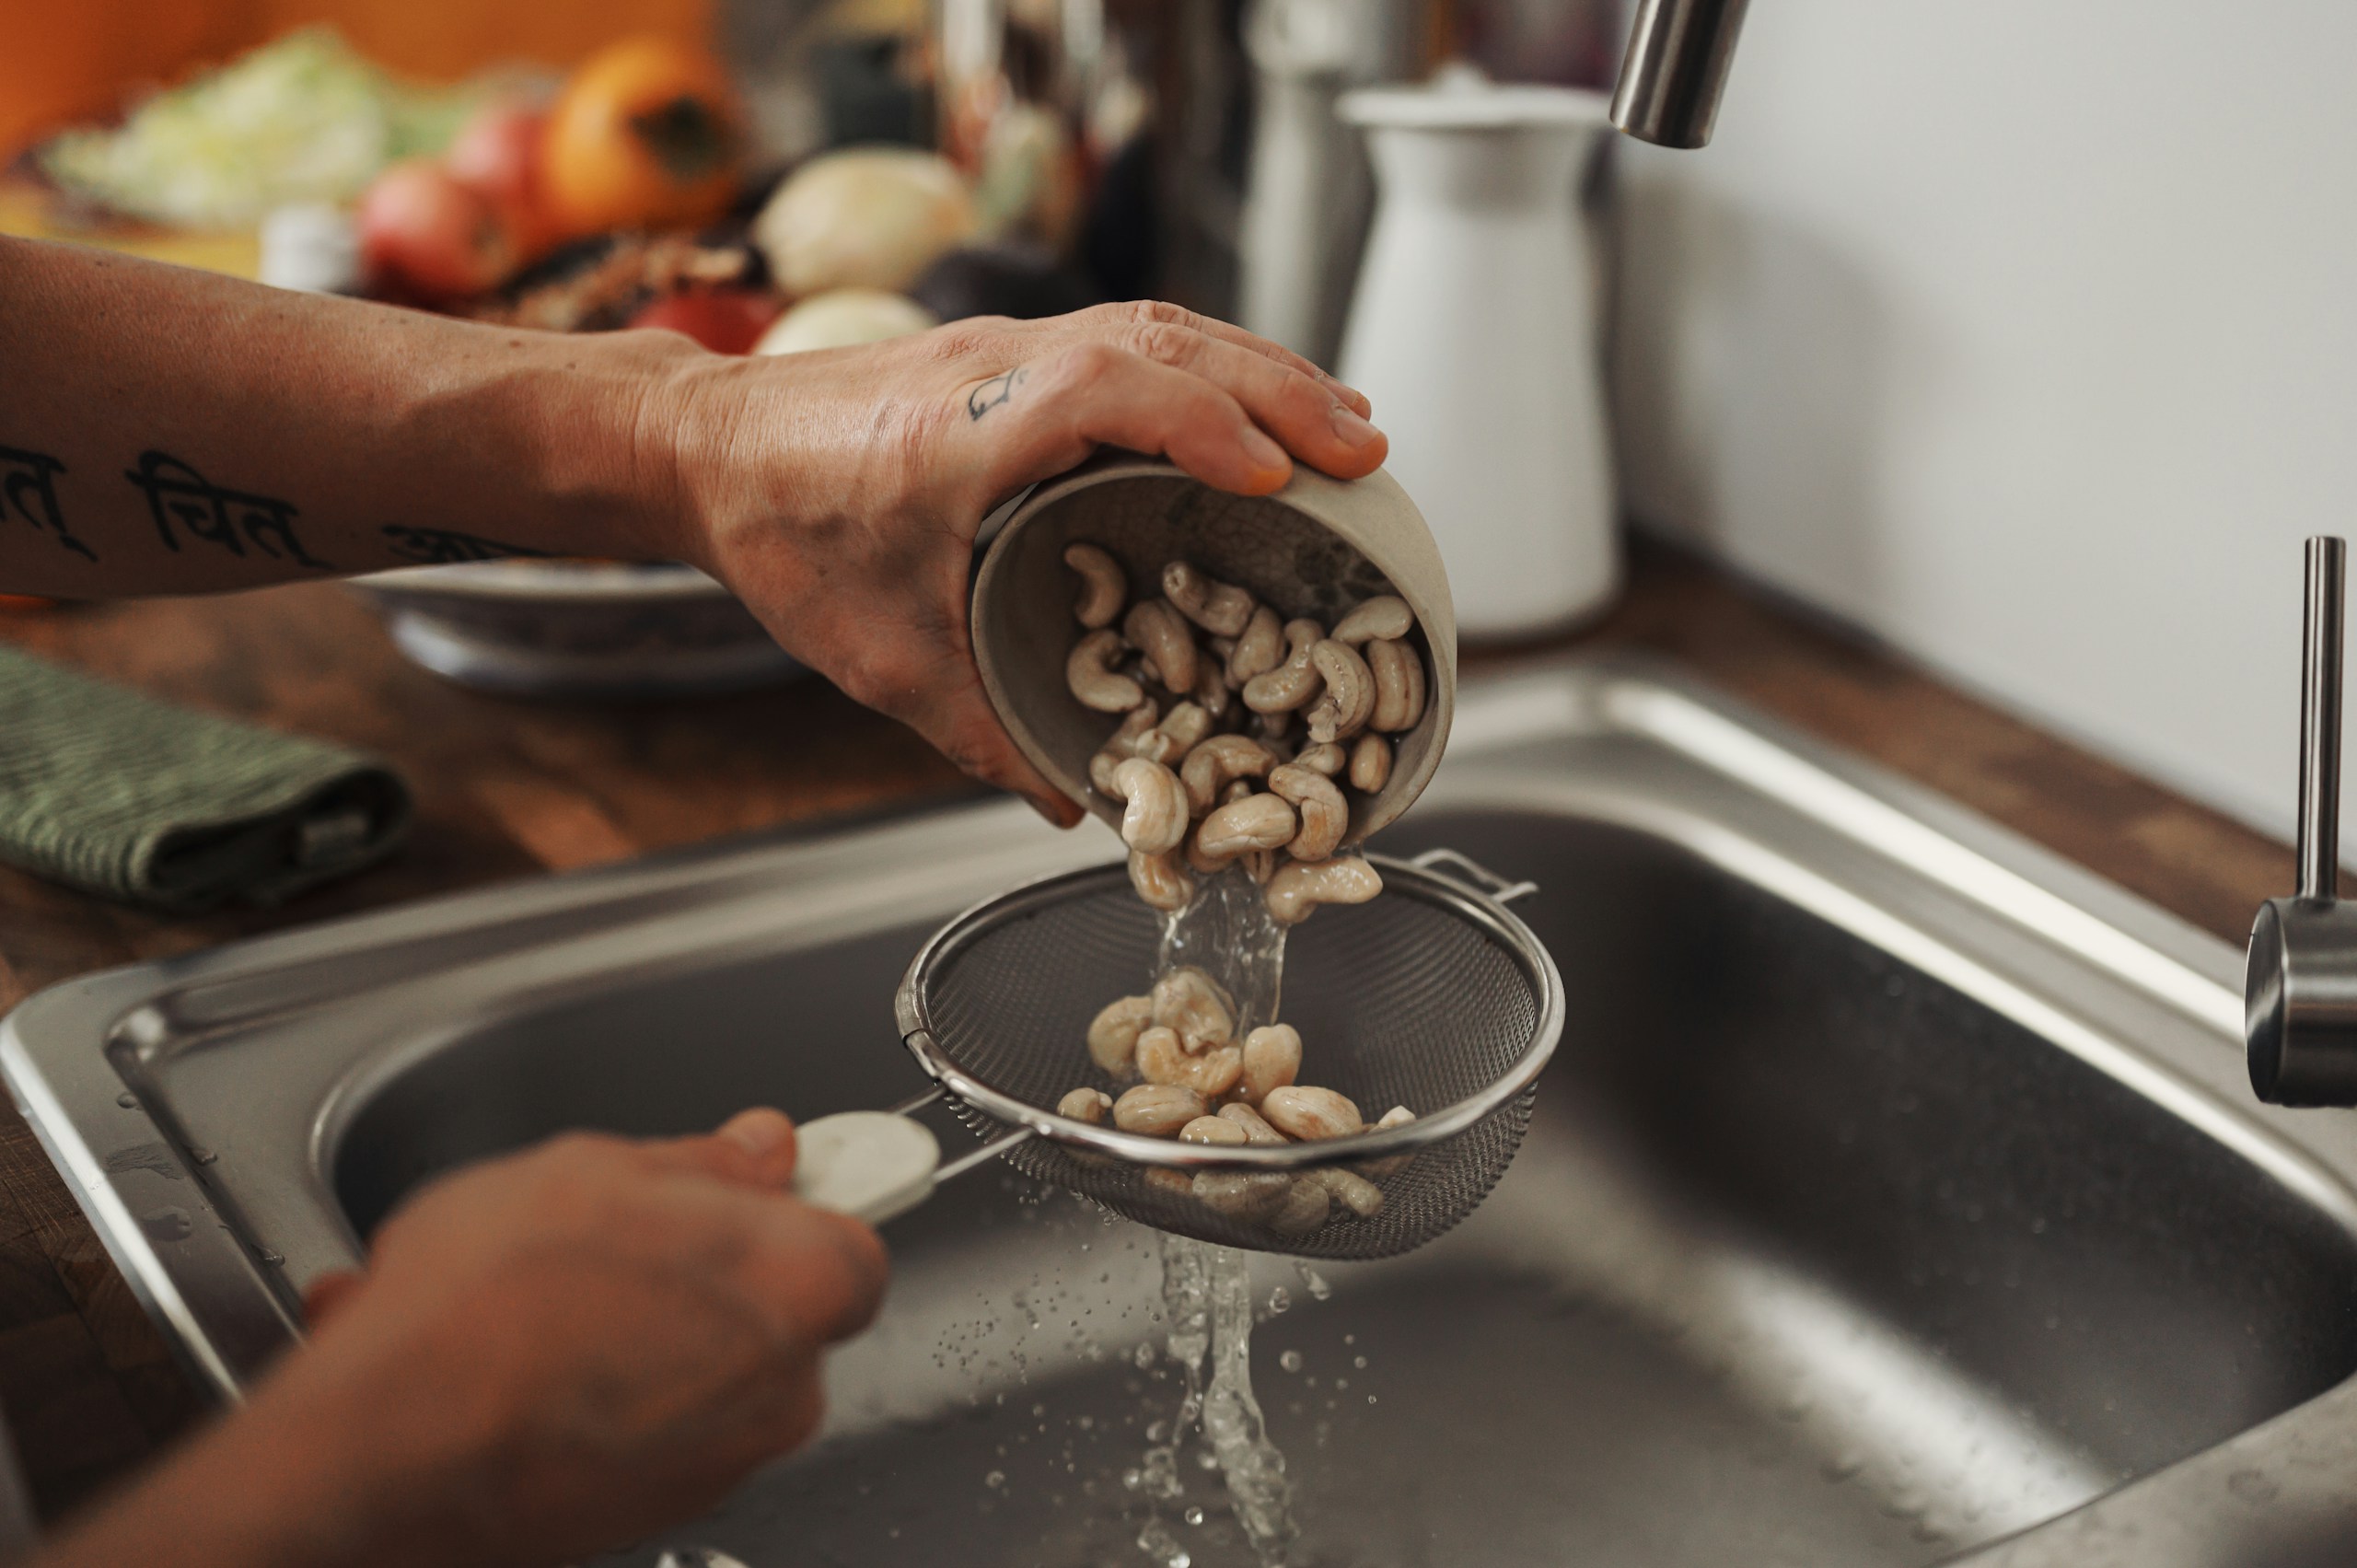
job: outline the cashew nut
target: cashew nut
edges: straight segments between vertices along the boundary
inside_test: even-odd
[[[1182,1197],[1191,1197],[1193,1191],[1192,1175],[1189,1172],[1168,1167],[1146,1167],[1142,1173],[1142,1179],[1145,1184],[1168,1194]]]
[[[1284,657],[1283,624],[1273,609],[1264,605],[1257,608],[1225,656],[1225,676],[1230,686],[1239,690],[1253,678],[1275,668]]]
[[[1265,888],[1276,871],[1278,852],[1272,851],[1251,852],[1242,857],[1242,864],[1255,885]]]
[[[1086,1041],[1090,1056],[1099,1068],[1115,1076],[1127,1076],[1132,1070],[1135,1045],[1140,1032],[1152,1023],[1153,1002],[1149,996],[1133,996],[1118,999],[1099,1011],[1087,1028]]]
[[[1233,696],[1219,661],[1210,656],[1198,659],[1198,673],[1191,694],[1194,702],[1214,717],[1224,717],[1230,708]]]
[[[1172,854],[1148,854],[1133,852],[1129,856],[1128,869],[1134,890],[1149,907],[1167,912],[1184,909],[1194,895],[1194,881],[1178,857]]]
[[[1298,831],[1290,841],[1290,852],[1297,862],[1313,863],[1328,859],[1339,845],[1348,826],[1349,807],[1339,787],[1324,772],[1295,762],[1272,769],[1268,778],[1271,792],[1298,809]]]
[[[1153,679],[1174,694],[1190,693],[1196,685],[1198,653],[1188,622],[1167,602],[1158,598],[1140,601],[1132,607],[1123,621],[1122,635],[1148,659]]]
[[[1105,795],[1114,795],[1113,772],[1122,761],[1143,754],[1141,749],[1153,739],[1156,726],[1157,705],[1149,699],[1127,713],[1121,725],[1089,761],[1089,775],[1093,785]]]
[[[1391,772],[1393,755],[1391,744],[1384,736],[1371,732],[1362,735],[1354,744],[1350,756],[1349,778],[1352,784],[1364,794],[1376,795],[1386,786]]]
[[[1314,1179],[1314,1174],[1295,1179],[1284,1202],[1271,1216],[1268,1223],[1271,1229],[1283,1236],[1300,1237],[1317,1229],[1326,1223],[1331,1213],[1331,1195],[1324,1183]]]
[[[1093,1125],[1100,1123],[1110,1111],[1114,1102],[1111,1097],[1099,1088],[1079,1087],[1069,1092],[1058,1103],[1057,1113],[1062,1116]]]
[[[1188,619],[1212,634],[1237,637],[1246,629],[1257,606],[1248,590],[1212,579],[1187,562],[1174,561],[1165,565],[1161,578],[1165,597]]]
[[[1294,1184],[1292,1178],[1281,1172],[1205,1170],[1195,1173],[1191,1185],[1194,1196],[1204,1204],[1229,1218],[1249,1222],[1261,1222],[1282,1208]]]
[[[1375,1131],[1387,1131],[1410,1124],[1417,1120],[1414,1113],[1403,1106],[1394,1106],[1372,1125]]]
[[[1331,633],[1333,639],[1355,645],[1372,639],[1398,639],[1405,636],[1414,624],[1414,616],[1409,606],[1399,597],[1385,595],[1366,600],[1346,613]]]
[[[1213,716],[1194,702],[1179,702],[1154,727],[1138,738],[1130,753],[1174,768],[1210,731]]]
[[[1217,1116],[1233,1123],[1244,1131],[1248,1144],[1257,1146],[1280,1146],[1291,1142],[1268,1123],[1251,1105],[1233,1101],[1220,1108]]]
[[[1247,680],[1241,691],[1246,706],[1260,714],[1289,712],[1309,702],[1318,691],[1319,676],[1312,661],[1313,652],[1324,639],[1322,628],[1314,620],[1301,619],[1287,622],[1283,630],[1290,650],[1283,663]]]
[[[1302,1141],[1317,1141],[1353,1135],[1364,1131],[1365,1124],[1353,1101],[1331,1089],[1286,1085],[1271,1089],[1258,1107],[1265,1120],[1285,1135]]]
[[[1082,587],[1074,610],[1082,626],[1092,629],[1109,627],[1120,612],[1127,597],[1126,574],[1116,559],[1099,546],[1077,541],[1069,544],[1063,553],[1063,562],[1082,578]]]
[[[1120,763],[1113,772],[1114,795],[1127,802],[1120,829],[1124,842],[1135,853],[1161,855],[1179,846],[1190,820],[1185,791],[1177,774],[1164,765],[1141,758],[1132,758]]]
[[[1398,641],[1379,640],[1366,644],[1365,656],[1376,685],[1376,695],[1367,722],[1370,728],[1387,733],[1409,729],[1421,718],[1424,701],[1425,680],[1421,658],[1412,647]]]
[[[1241,1052],[1243,1091],[1254,1107],[1260,1105],[1271,1091],[1294,1085],[1302,1061],[1302,1040],[1296,1029],[1286,1024],[1271,1024],[1249,1031]]]
[[[1276,760],[1266,746],[1248,736],[1221,734],[1203,740],[1189,752],[1179,770],[1190,813],[1200,816],[1211,810],[1221,789],[1236,779],[1265,776]]]
[[[1415,1157],[1413,1151],[1362,1162],[1357,1165],[1358,1171],[1370,1179],[1388,1177],[1408,1166]],[[1395,1106],[1372,1125],[1371,1131],[1387,1131],[1411,1123],[1416,1120],[1414,1113],[1403,1106]]]
[[[1353,1172],[1335,1167],[1321,1167],[1306,1173],[1308,1179],[1316,1180],[1327,1190],[1331,1196],[1361,1217],[1373,1217],[1381,1212],[1385,1204],[1385,1198],[1381,1189],[1373,1182]]]
[[[1181,1129],[1178,1135],[1179,1141],[1197,1144],[1241,1146],[1248,1142],[1247,1132],[1235,1122],[1213,1115],[1198,1118]]]
[[[1234,1045],[1219,1045],[1202,1051],[1200,1055],[1190,1054],[1177,1029],[1157,1025],[1140,1033],[1137,1044],[1137,1063],[1141,1074],[1148,1083],[1182,1086],[1204,1097],[1207,1101],[1232,1089],[1242,1077],[1241,1050]]]
[[[1348,755],[1338,742],[1314,743],[1303,749],[1294,760],[1295,764],[1311,769],[1329,778],[1339,776],[1347,765]]]
[[[1298,827],[1294,807],[1273,794],[1253,794],[1244,799],[1218,807],[1203,818],[1195,833],[1189,863],[1199,869],[1216,869],[1248,851],[1280,849],[1294,840]]]
[[[1234,1039],[1234,1001],[1225,989],[1200,968],[1190,965],[1175,968],[1158,978],[1151,991],[1152,1024],[1175,1029],[1189,1052],[1199,1052],[1210,1045],[1227,1043]]]
[[[1130,1087],[1114,1103],[1111,1116],[1119,1130],[1155,1136],[1172,1136],[1190,1121],[1207,1113],[1209,1106],[1202,1097],[1191,1089],[1178,1086],[1148,1083]]]
[[[1363,904],[1376,896],[1383,889],[1379,875],[1363,858],[1348,857],[1310,864],[1292,864],[1279,868],[1268,884],[1264,897],[1271,914],[1281,924],[1293,925],[1306,918],[1320,904]]]
[[[1271,747],[1284,744],[1295,716],[1292,710],[1278,710],[1267,713],[1256,713],[1251,722],[1251,734]]]
[[[1066,668],[1067,682],[1072,694],[1086,707],[1105,713],[1124,713],[1133,710],[1145,701],[1145,693],[1138,682],[1109,668],[1125,649],[1121,635],[1109,629],[1100,629],[1085,633],[1069,653]]]
[[[1318,643],[1313,650],[1313,665],[1324,683],[1324,691],[1306,716],[1312,740],[1322,742],[1347,739],[1364,727],[1374,709],[1376,692],[1369,666],[1354,648],[1329,638]]]

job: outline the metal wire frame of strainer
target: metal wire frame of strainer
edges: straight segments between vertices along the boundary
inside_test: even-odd
[[[1094,1065],[1084,1043],[1088,1022],[1111,999],[1146,992],[1155,977],[1161,918],[1138,900],[1120,864],[1051,877],[1003,894],[956,917],[914,958],[898,994],[904,1041],[969,1129],[990,1142],[943,1175],[999,1152],[1028,1175],[1065,1187],[1133,1221],[1225,1246],[1352,1260],[1390,1256],[1424,1245],[1470,1214],[1504,1174],[1527,1129],[1537,1078],[1558,1043],[1565,1013],[1561,977],[1551,957],[1503,901],[1527,893],[1451,851],[1434,851],[1409,862],[1370,855],[1385,879],[1385,894],[1366,905],[1326,908],[1290,933],[1280,1015],[1304,1037],[1303,1081],[1345,1093],[1372,1119],[1400,1104],[1418,1115],[1406,1126],[1345,1139],[1269,1147],[1189,1144],[1062,1118],[1051,1109],[1074,1086],[1124,1089]],[[1360,1173],[1382,1191],[1381,1211],[1363,1216],[1336,1202],[1328,1222],[1302,1235],[1279,1234],[1254,1192],[1286,1185],[1273,1179],[1329,1165]],[[1206,1171],[1260,1174],[1260,1181],[1202,1184],[1231,1196],[1223,1208],[1199,1198],[1194,1176]]]

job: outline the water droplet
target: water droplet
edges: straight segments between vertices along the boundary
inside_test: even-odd
[[[117,1106],[126,1109],[134,1109],[139,1104],[135,1095],[127,1091],[118,1095],[116,1100]]]
[[[1272,1314],[1282,1314],[1289,1309],[1292,1303],[1289,1292],[1282,1285],[1272,1288],[1268,1304],[1269,1311]]]
[[[1285,1372],[1298,1374],[1306,1364],[1300,1351],[1289,1349],[1281,1353],[1278,1359],[1280,1367]]]
[[[1204,1510],[1200,1506],[1189,1506],[1183,1513],[1182,1517],[1189,1526],[1200,1526],[1204,1520]]]
[[[1353,1357],[1353,1365],[1356,1369],[1363,1370],[1366,1369],[1368,1365],[1368,1359],[1363,1354]]]
[[[1004,1486],[1006,1479],[1004,1471],[993,1469],[985,1476],[984,1484],[987,1488],[997,1489]]]
[[[1371,1406],[1377,1403],[1377,1397],[1372,1394],[1366,1395],[1366,1403]]]
[[[1332,1295],[1332,1286],[1325,1278],[1305,1261],[1297,1260],[1297,1270],[1308,1293],[1315,1300],[1325,1301]]]

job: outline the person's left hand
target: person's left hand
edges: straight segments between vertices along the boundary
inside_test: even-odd
[[[984,516],[1025,486],[1075,466],[1101,444],[1163,455],[1203,482],[1241,494],[1267,494],[1285,484],[1296,459],[1340,478],[1358,478],[1380,467],[1387,449],[1364,398],[1276,343],[1175,307],[1152,302],[1106,307],[1036,322],[979,318],[872,346],[746,361],[708,360],[674,382],[658,429],[692,528],[680,552],[732,587],[785,647],[859,701],[908,723],[970,773],[1028,796],[1052,820],[1071,824],[1081,813],[1023,759],[988,705],[971,654],[967,609],[973,540]]]

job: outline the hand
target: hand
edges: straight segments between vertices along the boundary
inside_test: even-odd
[[[678,383],[679,405],[653,426],[679,434],[668,457],[696,527],[685,552],[738,593],[783,645],[859,701],[911,725],[970,773],[1028,796],[1052,820],[1070,826],[1081,812],[1023,759],[988,705],[972,656],[967,614],[973,540],[982,517],[1025,486],[1074,467],[1102,443],[1165,456],[1205,483],[1248,495],[1280,489],[1297,458],[1340,478],[1357,478],[1379,467],[1387,450],[1364,399],[1277,344],[1169,305],[1109,306],[1041,321],[976,319],[869,347],[747,361],[710,361]]]
[[[775,1111],[746,1111],[713,1135],[656,1144],[578,1134],[441,1179],[404,1205],[378,1232],[365,1276],[330,1276],[311,1292],[315,1338],[262,1384],[252,1403],[60,1551],[56,1565],[135,1561],[367,1567],[563,1564],[709,1509],[757,1465],[806,1441],[821,1416],[820,1352],[869,1322],[885,1283],[885,1255],[870,1228],[786,1195],[795,1153],[792,1124]]]

